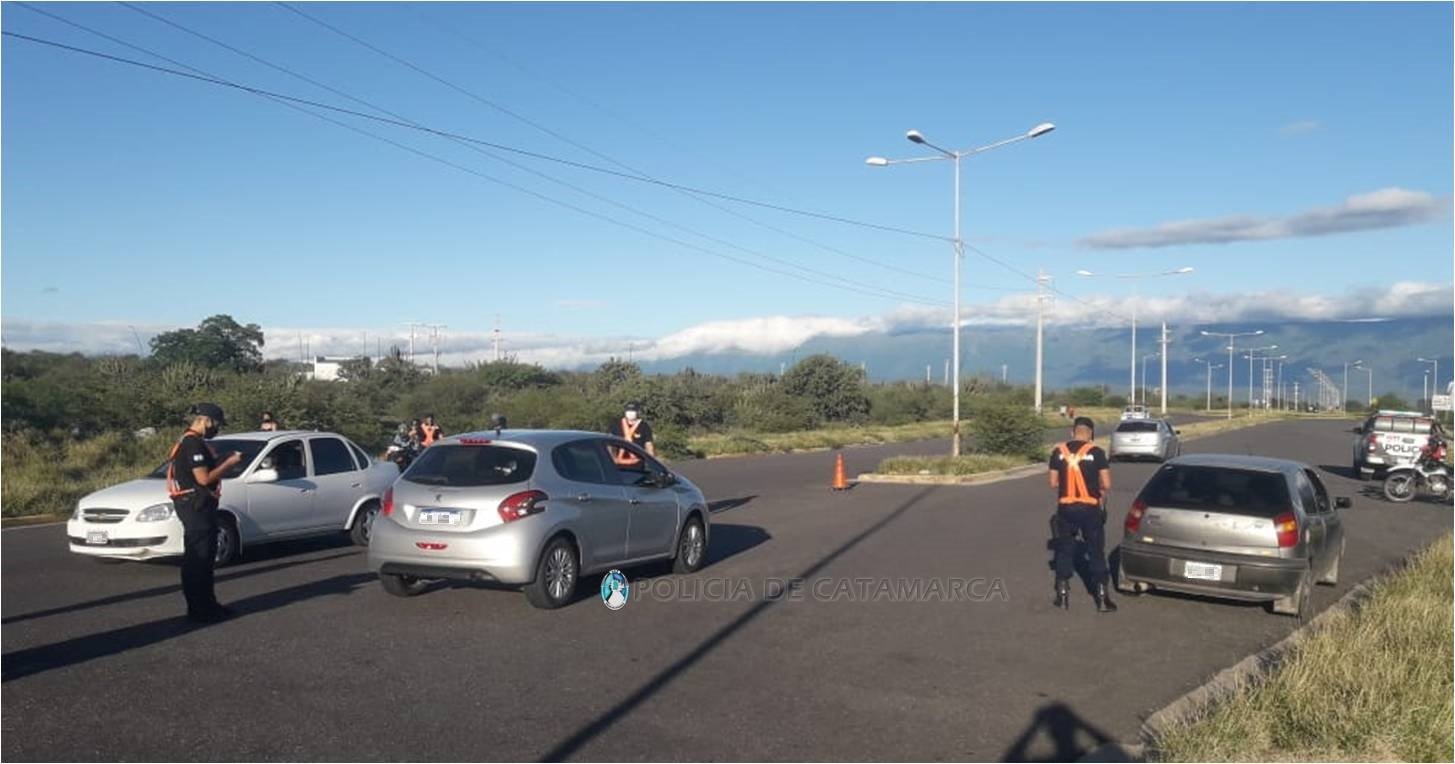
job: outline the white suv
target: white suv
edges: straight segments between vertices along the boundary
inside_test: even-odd
[[[285,431],[231,434],[208,442],[220,456],[237,450],[244,458],[224,476],[221,487],[217,564],[222,566],[238,559],[244,546],[275,540],[348,531],[356,544],[366,545],[381,496],[399,475],[396,465],[371,459],[360,447],[338,434],[319,432]],[[140,560],[183,554],[183,526],[175,514],[165,486],[166,462],[147,476],[89,494],[79,501],[66,527],[71,552],[91,556]]]

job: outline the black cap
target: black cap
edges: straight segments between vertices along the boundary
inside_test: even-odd
[[[1089,417],[1083,416],[1079,416],[1074,419],[1073,426],[1076,427],[1085,427],[1092,430],[1094,432],[1095,428],[1094,421]]]
[[[225,414],[222,408],[215,403],[203,402],[193,406],[189,413],[193,416],[206,416],[213,420],[218,426],[222,426],[226,424]]]
[[[640,411],[641,407],[639,402],[635,401],[630,401],[625,405],[624,410],[635,410]]]

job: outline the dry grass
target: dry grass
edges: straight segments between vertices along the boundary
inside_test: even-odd
[[[874,471],[880,474],[909,475],[938,475],[963,476],[1010,469],[1030,464],[1034,461],[1026,457],[974,453],[955,457],[944,456],[926,457],[900,456],[883,460]]]
[[[1449,534],[1416,557],[1408,568],[1376,582],[1363,605],[1332,617],[1325,628],[1297,643],[1286,661],[1263,684],[1243,689],[1203,718],[1165,732],[1154,744],[1165,761],[1356,761],[1361,760],[1450,761],[1455,757],[1452,667],[1452,542]]]
[[[110,433],[79,442],[61,438],[47,439],[40,436],[6,436],[3,443],[3,461],[0,465],[0,503],[5,517],[69,513],[81,497],[96,490],[145,475],[164,460],[172,442],[163,436],[139,442],[127,434]]]
[[[688,441],[690,449],[707,457],[763,453],[777,453],[808,450],[836,449],[848,446],[903,442],[939,437],[950,438],[951,424],[948,420],[889,426],[848,426],[787,433],[758,433],[736,432],[695,436]]]

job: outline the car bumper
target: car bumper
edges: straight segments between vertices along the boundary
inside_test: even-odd
[[[443,578],[484,581],[513,585],[529,583],[534,577],[538,540],[530,529],[498,526],[472,532],[438,532],[405,527],[383,516],[377,518],[371,529],[368,557],[369,570],[379,573],[428,578]],[[509,525],[514,526],[530,522],[528,518]]]
[[[1307,569],[1307,562],[1301,559],[1267,558],[1147,544],[1125,539],[1120,548],[1122,584],[1146,584],[1152,588],[1247,601],[1267,601],[1291,596],[1297,591],[1301,577]],[[1187,578],[1186,567],[1187,562],[1221,565],[1221,577],[1217,581]]]
[[[183,551],[182,534],[171,527],[172,523],[160,522],[154,527],[133,523],[104,524],[81,522],[73,520],[67,523],[67,534],[69,549],[72,553],[89,556],[142,560],[182,555]],[[98,543],[91,534],[106,533],[104,543]]]
[[[1155,457],[1160,458],[1163,454],[1163,445],[1158,443],[1146,444],[1120,444],[1113,441],[1109,450],[1109,456],[1114,458],[1137,457]]]

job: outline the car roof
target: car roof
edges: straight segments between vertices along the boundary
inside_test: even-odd
[[[522,429],[505,429],[498,431],[491,429],[461,433],[445,438],[435,445],[458,444],[464,440],[490,441],[511,444],[525,445],[540,449],[549,449],[561,444],[585,438],[610,438],[615,437],[604,433],[574,430]]]
[[[268,441],[278,438],[293,436],[303,436],[307,435],[345,437],[337,433],[311,430],[280,430],[278,431],[252,431],[232,433],[220,433],[217,438],[223,440],[251,440]]]
[[[1306,469],[1307,465],[1291,460],[1260,456],[1232,454],[1214,454],[1193,454],[1181,456],[1172,460],[1167,464],[1275,472],[1287,472]]]

